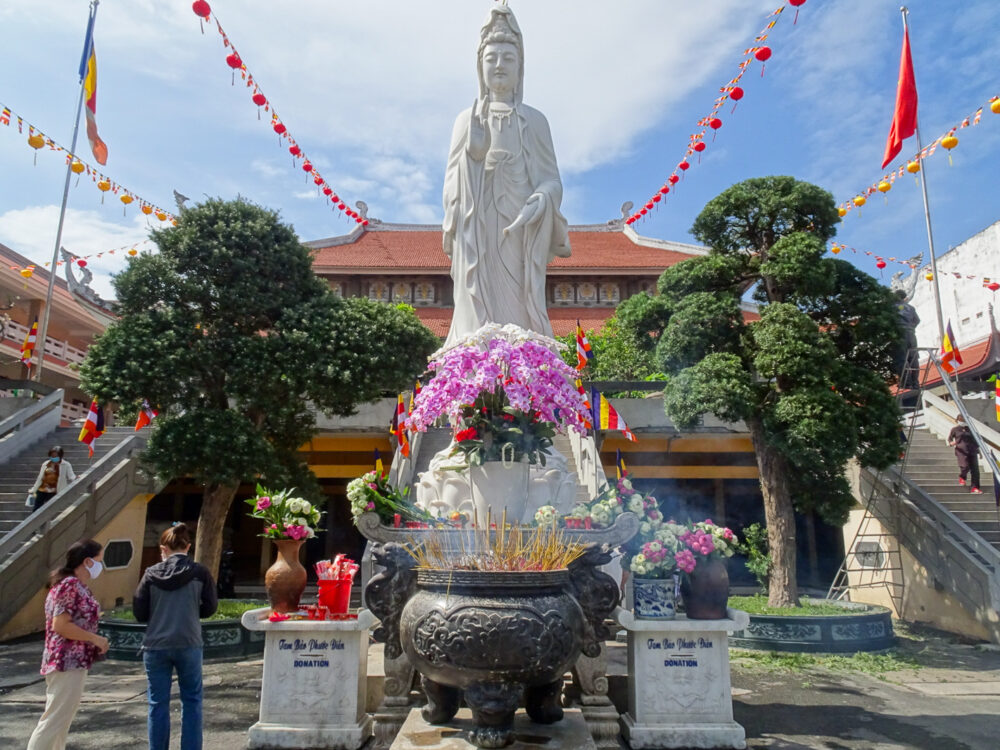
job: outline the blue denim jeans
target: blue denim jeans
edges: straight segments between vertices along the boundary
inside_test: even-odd
[[[148,686],[148,733],[150,750],[168,750],[170,733],[169,704],[173,670],[176,669],[182,708],[181,735],[181,750],[202,750],[202,647],[143,650],[143,657]]]

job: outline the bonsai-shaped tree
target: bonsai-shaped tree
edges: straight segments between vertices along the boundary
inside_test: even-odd
[[[894,461],[899,451],[899,411],[887,385],[893,376],[893,359],[901,341],[892,292],[847,262],[824,256],[826,243],[834,234],[839,215],[831,195],[816,186],[783,176],[752,179],[736,184],[708,203],[694,223],[692,234],[709,248],[710,254],[672,266],[658,280],[658,296],[638,295],[621,304],[617,314],[623,329],[639,345],[653,351],[655,362],[669,377],[664,390],[665,413],[680,427],[690,427],[706,412],[731,422],[744,420],[753,441],[761,483],[771,558],[769,605],[797,606],[795,509],[818,512],[828,522],[842,525],[853,500],[845,474],[846,462],[855,456],[865,465],[882,468]],[[749,292],[760,306],[760,320],[745,317],[740,301]]]
[[[144,399],[159,410],[145,456],[161,477],[191,476],[204,485],[196,542],[196,558],[215,572],[219,562],[224,521],[240,482],[254,480],[276,487],[293,486],[314,497],[318,487],[297,449],[315,433],[315,410],[334,415],[349,415],[358,404],[409,386],[439,342],[410,311],[358,298],[340,299],[312,271],[310,252],[276,213],[240,199],[232,201],[210,200],[181,212],[177,226],[152,232],[160,252],[130,259],[128,268],[114,279],[120,317],[96,340],[81,368],[83,388],[103,403],[116,402],[131,410]]]

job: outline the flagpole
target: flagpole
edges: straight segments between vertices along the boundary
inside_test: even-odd
[[[924,164],[922,162],[919,173],[922,192],[929,249],[936,317],[939,333],[939,341],[943,344],[945,333],[935,252],[929,206],[929,202],[925,174]],[[904,33],[908,35],[908,10],[907,6],[901,6],[900,10],[902,17],[904,29]],[[915,127],[915,135],[917,140],[918,154],[922,154],[923,150],[919,127],[919,115]],[[955,342],[951,342],[954,347]]]
[[[73,161],[71,157],[66,166],[66,174],[52,260],[50,268],[46,299],[36,347],[38,352],[38,365],[34,377],[36,381],[40,382],[44,365],[44,358],[47,332],[58,266],[59,256],[68,198],[68,194],[72,173],[71,169]],[[80,90],[76,110],[73,133],[69,152],[70,156],[75,156],[85,88],[83,78],[80,82]],[[91,0],[88,22],[88,28],[92,28],[100,0]]]

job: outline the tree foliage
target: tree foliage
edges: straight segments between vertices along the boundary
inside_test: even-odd
[[[146,455],[162,477],[190,475],[206,485],[206,497],[224,487],[236,488],[241,481],[258,478],[271,486],[295,484],[307,492],[316,486],[297,449],[314,434],[316,410],[333,415],[349,415],[358,404],[407,387],[422,370],[438,341],[410,311],[355,298],[339,300],[312,270],[310,253],[276,213],[244,201],[209,200],[182,213],[177,226],[152,232],[160,253],[131,258],[127,269],[115,278],[119,319],[96,340],[81,368],[83,388],[103,403],[116,402],[133,406],[145,399],[159,409]]]
[[[839,219],[832,196],[821,188],[787,177],[764,177],[736,184],[708,203],[695,221],[691,233],[709,248],[709,254],[672,266],[658,280],[658,296],[633,298],[619,314],[633,341],[646,341],[658,367],[670,376],[664,391],[666,413],[680,425],[690,425],[707,412],[729,421],[746,420],[754,437],[766,500],[816,511],[833,524],[843,522],[853,501],[844,474],[845,462],[855,454],[867,465],[884,468],[898,455],[898,408],[887,387],[902,338],[891,292],[846,262],[822,256]],[[771,548],[779,586],[790,555],[780,552],[772,537]],[[750,292],[759,305],[760,319],[746,319],[739,302]],[[779,467],[786,476],[765,477]]]

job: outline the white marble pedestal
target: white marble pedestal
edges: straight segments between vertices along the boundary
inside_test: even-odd
[[[628,712],[621,717],[622,733],[633,750],[644,748],[732,748],[738,750],[746,747],[744,728],[733,720],[728,642],[728,632],[743,629],[748,625],[749,617],[745,612],[730,609],[726,620],[689,620],[684,615],[672,620],[636,620],[631,612],[619,608],[615,614],[618,623],[628,631]]]
[[[266,632],[259,721],[249,729],[248,748],[277,748],[358,750],[371,735],[371,717],[366,714],[368,631],[377,620],[367,608],[360,611],[357,620],[333,621],[269,621],[270,610],[266,608],[245,612],[241,623],[249,629]]]

